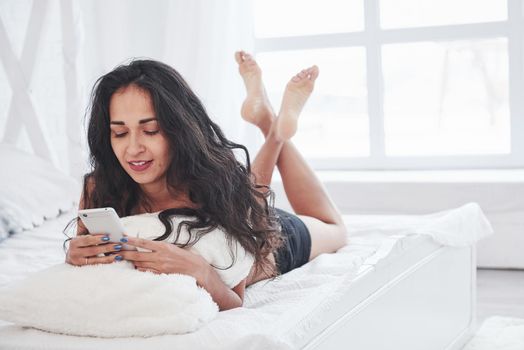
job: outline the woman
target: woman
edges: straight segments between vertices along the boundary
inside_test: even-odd
[[[267,138],[251,167],[247,150],[225,138],[219,127],[210,119],[200,101],[175,69],[159,62],[145,60],[118,67],[98,80],[94,87],[88,132],[88,140],[93,171],[84,177],[84,188],[80,201],[80,208],[113,207],[121,217],[159,211],[163,217],[191,213],[197,218],[190,229],[221,228],[254,257],[254,264],[248,276],[232,288],[227,287],[207,261],[178,244],[128,237],[122,242],[143,249],[138,251],[121,251],[121,244],[108,243],[104,234],[87,232],[80,221],[77,236],[71,240],[66,258],[67,262],[74,265],[109,263],[119,260],[131,261],[138,270],[159,273],[180,273],[193,276],[199,285],[208,291],[221,310],[242,306],[245,287],[255,282],[281,274],[300,266],[322,253],[334,252],[345,244],[345,229],[340,215],[312,171],[289,140],[295,134],[298,115],[313,89],[318,70],[315,66],[299,73],[288,83],[278,118],[274,114],[265,94],[259,67],[250,55],[237,51],[236,59],[247,90],[247,96],[241,111],[243,118],[259,127]],[[281,173],[287,196],[297,216],[271,207],[268,203],[269,187],[275,164]],[[236,147],[246,152],[246,166],[236,160],[233,151]]]

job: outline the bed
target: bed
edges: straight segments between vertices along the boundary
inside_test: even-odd
[[[219,313],[218,317],[197,331],[189,334],[159,336],[147,338],[120,338],[110,339],[61,335],[23,327],[0,321],[0,349],[97,349],[101,348],[156,349],[190,348],[195,349],[331,349],[344,348],[367,349],[460,349],[469,338],[475,327],[475,255],[474,244],[454,246],[439,243],[438,230],[443,229],[465,235],[464,243],[469,241],[471,232],[479,237],[485,233],[477,223],[482,212],[476,204],[472,204],[446,212],[417,216],[344,215],[350,236],[348,245],[335,254],[324,254],[305,265],[271,282],[261,281],[246,289],[244,307]],[[0,289],[50,265],[61,263],[64,259],[62,230],[76,212],[72,210],[33,229],[13,235],[0,243]],[[469,227],[477,228],[469,233],[459,232]]]
[[[247,288],[243,307],[218,313],[217,317],[193,333],[149,337],[107,338],[71,336],[22,327],[0,320],[0,349],[98,349],[102,348],[151,349],[336,349],[340,348],[369,349],[460,349],[475,328],[475,242],[494,232],[477,203],[467,203],[461,207],[427,215],[344,215],[349,234],[348,244],[334,254],[323,254],[307,264],[272,281],[261,281]],[[80,185],[59,172],[46,161],[8,145],[0,144],[0,158],[11,167],[0,175],[0,289],[10,286],[50,266],[63,263],[65,255],[62,247],[64,227],[75,215]]]

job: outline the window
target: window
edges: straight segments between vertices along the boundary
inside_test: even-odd
[[[320,67],[320,75],[313,93],[300,118],[299,130],[293,140],[316,169],[440,169],[463,168],[505,168],[524,167],[524,20],[522,0],[334,0],[255,0],[255,53],[264,73],[264,79],[271,103],[277,111],[286,81],[301,68],[316,64]]]

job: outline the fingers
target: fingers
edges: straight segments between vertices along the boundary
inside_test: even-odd
[[[110,255],[101,257],[93,256],[88,257],[82,256],[68,257],[66,261],[68,263],[72,265],[79,266],[91,265],[100,264],[107,264],[112,263],[116,261],[120,261],[122,259],[117,257],[120,255],[114,254]]]
[[[108,243],[103,245],[93,246],[80,248],[76,249],[79,251],[80,255],[85,257],[96,256],[100,254],[107,253],[120,252],[122,248],[121,244]]]
[[[104,238],[107,236],[103,234],[96,234],[92,235],[78,236],[71,241],[66,258],[66,262],[77,266],[86,265],[86,258],[88,258],[90,263],[88,264],[104,263],[108,263],[115,260],[115,256],[112,255],[108,257],[98,257],[99,255],[109,253],[118,253],[122,248],[122,244],[116,243],[109,243]]]
[[[143,252],[122,250],[123,243],[110,243],[104,240],[105,235],[101,234],[93,234],[74,238],[69,248],[66,259],[67,262],[73,265],[80,266],[88,264],[110,263],[121,260],[125,260],[144,263],[154,261],[156,254],[153,253],[162,249],[162,242],[156,242],[145,239],[126,236],[128,245],[143,248],[151,251],[149,252]],[[106,253],[114,253],[107,256],[98,256]],[[144,268],[152,268],[152,265],[144,265]]]
[[[109,241],[109,237],[105,234],[90,234],[86,235],[83,235],[74,237],[71,241],[70,246],[79,247],[84,247],[102,244],[106,243]]]
[[[126,237],[127,241],[126,243],[129,245],[133,246],[147,249],[152,251],[153,252],[159,250],[161,246],[161,242],[157,242],[148,240],[147,239],[131,237],[127,236],[129,237]]]
[[[150,268],[139,268],[137,267],[136,269],[142,272],[151,272],[155,274],[159,274],[161,273],[157,270]]]
[[[91,257],[87,258],[87,265],[103,264],[107,264],[112,263],[119,260],[117,258],[118,255],[116,254],[112,254],[114,255],[110,255],[101,257]],[[84,262],[83,264],[85,265],[86,260],[84,258]]]
[[[137,269],[140,268],[149,269],[153,269],[158,270],[156,264],[152,262],[145,262],[137,261],[133,263]]]
[[[127,251],[123,251],[119,253],[123,258],[125,260],[136,262],[151,262],[155,261],[153,254],[154,253],[146,252]]]

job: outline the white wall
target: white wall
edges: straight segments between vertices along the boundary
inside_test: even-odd
[[[11,143],[50,160],[60,169],[78,177],[87,171],[84,117],[92,86],[98,77],[134,57],[151,58],[163,61],[175,67],[186,79],[203,101],[210,115],[234,141],[247,143],[253,152],[260,140],[258,133],[241,120],[239,113],[244,94],[244,88],[234,58],[234,52],[239,49],[252,50],[251,2],[238,0],[208,1],[160,0],[153,3],[146,0],[96,0],[92,1],[46,0],[5,0],[0,3],[1,34],[5,34],[5,40],[1,41],[0,90],[0,141]]]
[[[455,171],[370,171],[322,172],[318,173],[327,190],[343,214],[353,214],[399,215],[404,214],[423,215],[458,207],[470,202],[477,202],[492,225],[495,234],[477,243],[477,262],[479,267],[504,268],[517,268],[524,269],[524,177],[524,170],[457,170]],[[278,179],[274,185],[277,205],[286,209],[291,208],[283,189],[282,183]]]

